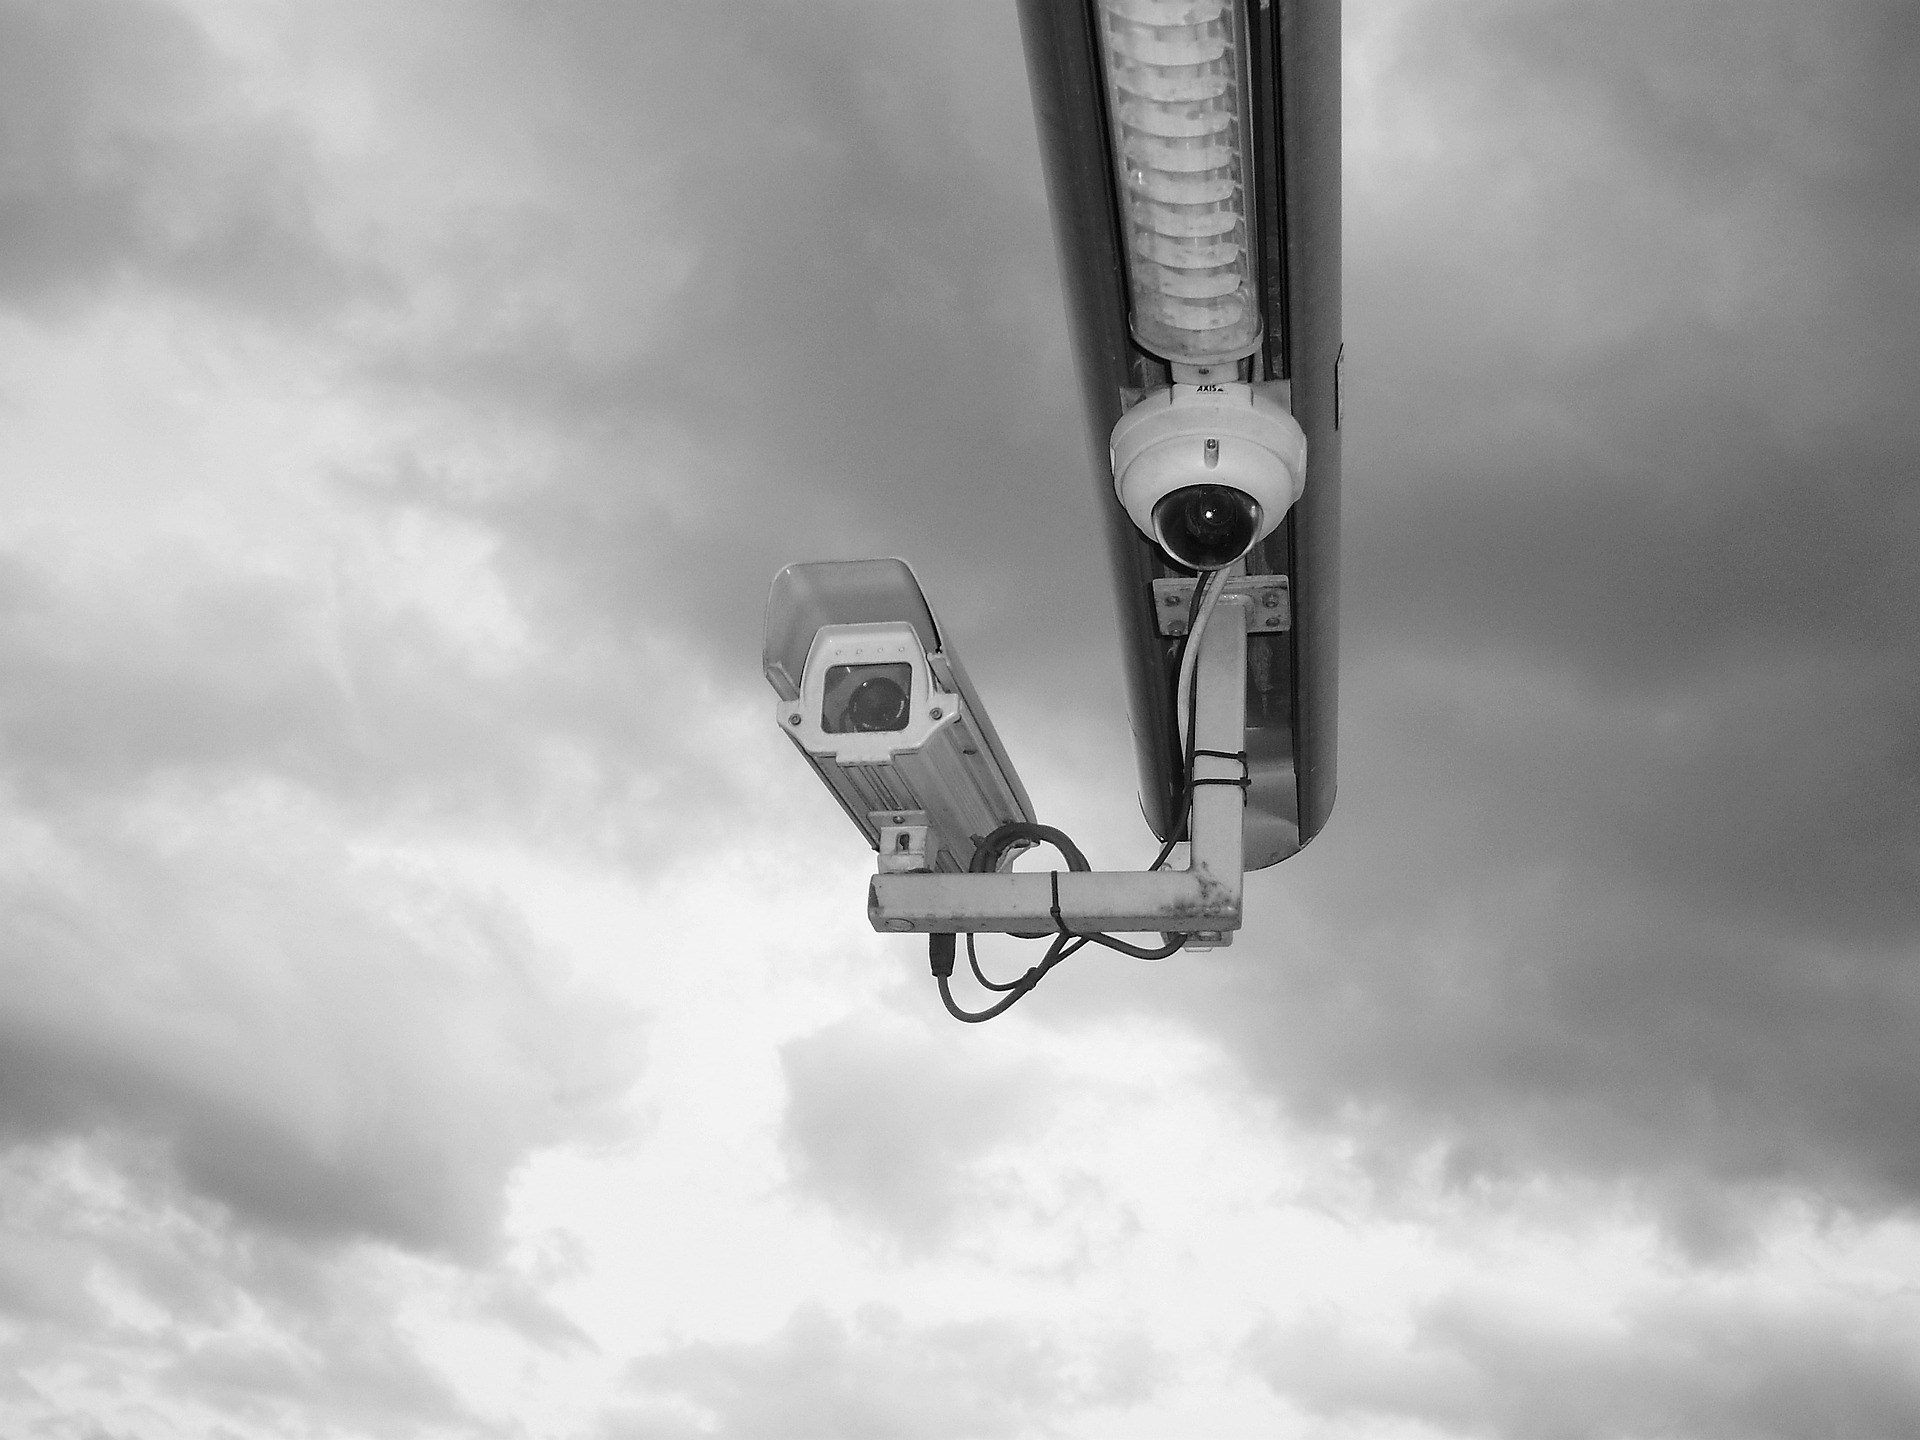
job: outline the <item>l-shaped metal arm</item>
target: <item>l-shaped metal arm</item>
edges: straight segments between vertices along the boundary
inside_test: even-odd
[[[936,872],[880,873],[872,879],[867,910],[874,929],[884,932],[1159,932],[1220,936],[1241,926],[1244,864],[1243,809],[1245,802],[1245,673],[1249,603],[1245,595],[1223,594],[1202,636],[1197,671],[1195,774],[1190,813],[1191,859],[1186,871],[1037,871],[957,874]]]

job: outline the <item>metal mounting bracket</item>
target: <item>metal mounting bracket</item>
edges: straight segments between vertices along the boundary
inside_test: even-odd
[[[1195,782],[1189,823],[1190,863],[1185,871],[1027,871],[978,874],[881,872],[872,878],[867,909],[873,929],[886,933],[1076,932],[1156,932],[1197,936],[1201,945],[1224,945],[1241,925],[1244,865],[1246,651],[1249,631],[1266,612],[1261,595],[1230,581],[1203,635],[1197,669]],[[1252,577],[1267,582],[1285,577]]]
[[[1222,598],[1244,594],[1252,603],[1247,629],[1254,635],[1282,633],[1291,627],[1290,581],[1288,575],[1230,575]],[[1152,583],[1157,633],[1164,638],[1176,638],[1186,634],[1196,579],[1191,577],[1155,579]]]

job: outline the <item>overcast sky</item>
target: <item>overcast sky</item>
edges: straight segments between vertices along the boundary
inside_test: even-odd
[[[863,913],[870,854],[776,729],[758,652],[767,582],[789,560],[900,554],[916,564],[1046,818],[1108,866],[1145,862],[1106,575],[1011,4],[0,0],[0,1432],[62,1440],[395,1436],[684,1440],[1301,1437],[1347,1440],[1895,1440],[1920,1430],[1920,7],[1899,3],[1347,0],[1345,517],[1340,802],[1309,851],[1252,879],[1236,945],[1158,965],[1084,953],[1001,1022],[961,1028],[941,1013],[919,944],[874,936]]]

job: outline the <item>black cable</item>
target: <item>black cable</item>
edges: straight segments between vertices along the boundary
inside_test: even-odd
[[[951,1016],[966,1023],[979,1023],[1004,1013],[1034,988],[1052,968],[1091,942],[1145,960],[1165,959],[1184,946],[1185,936],[1178,936],[1157,950],[1138,947],[1105,934],[1070,931],[1059,911],[1058,870],[1052,872],[1053,902],[1051,909],[1057,931],[1043,960],[1015,980],[1000,983],[987,977],[978,963],[974,933],[966,933],[968,964],[978,983],[1003,997],[983,1011],[964,1011],[952,997],[950,979],[954,965],[954,934],[932,935],[929,956],[943,1004]],[[970,873],[996,872],[1005,853],[1019,842],[1054,845],[1074,873],[1092,868],[1082,851],[1062,830],[1033,822],[1015,821],[1006,823],[978,841],[969,864]],[[1033,932],[1021,938],[1040,938],[1048,932]]]
[[[1090,865],[1075,843],[1062,830],[1034,822],[1012,821],[1001,825],[983,839],[978,840],[968,868],[970,873],[993,873],[999,870],[1009,849],[1017,843],[1025,842],[1029,845],[1050,844],[1060,851],[1072,870],[1088,870]],[[1051,931],[1010,932],[1016,939],[1044,939]],[[975,961],[974,971],[990,989],[1005,988],[985,980]],[[974,954],[969,940],[969,955],[971,961]]]
[[[932,966],[943,1005],[954,1018],[966,1023],[979,1023],[1002,1014],[1032,990],[1050,969],[1081,946],[1063,944],[1067,937],[1063,936],[1056,939],[1041,962],[1009,986],[992,988],[1011,990],[1002,999],[984,1011],[974,1012],[963,1010],[952,997],[949,981],[952,969],[952,935],[936,935],[932,937]],[[945,942],[944,968],[940,943]]]
[[[976,981],[985,989],[1002,992],[1017,988],[1022,982],[1018,979],[1008,982],[997,982],[990,979],[983,972],[977,959],[973,932],[966,932],[966,947],[969,964]]]
[[[966,1023],[978,1023],[994,1018],[1009,1009],[1031,989],[1031,985],[1024,985],[983,1012],[969,1012],[959,1007],[952,996],[948,977],[941,976],[936,979],[940,996],[947,1011],[956,1019]]]
[[[987,978],[978,963],[973,932],[966,933],[968,964],[978,984],[1004,997],[983,1011],[964,1011],[952,997],[950,982],[954,962],[953,935],[933,935],[931,949],[932,969],[944,1007],[956,1020],[978,1024],[1004,1013],[1028,994],[1055,965],[1092,943],[1142,960],[1165,960],[1183,947],[1188,937],[1178,933],[1159,948],[1140,947],[1103,933],[1083,933],[1070,930],[1059,912],[1058,872],[1054,871],[1051,913],[1057,930],[1043,960],[1015,980],[1000,983]],[[1071,838],[1055,827],[1024,821],[1011,821],[978,841],[968,867],[970,873],[996,873],[1009,849],[1017,843],[1050,844],[1060,852],[1072,872],[1090,870],[1089,862]],[[1245,770],[1246,756],[1196,750],[1199,673],[1197,664],[1190,679],[1188,699],[1189,721],[1183,756],[1184,783],[1168,830],[1169,838],[1148,870],[1157,871],[1166,863],[1188,820],[1195,784],[1212,783],[1249,785],[1251,780],[1195,780],[1194,767],[1197,753],[1240,759]],[[1224,571],[1198,576],[1190,605],[1184,646],[1191,642],[1208,584],[1224,584]],[[1017,938],[1041,939],[1049,932],[1013,932]]]
[[[1187,935],[1180,934],[1161,947],[1153,949],[1138,947],[1104,933],[1075,934],[1075,938],[1114,950],[1142,960],[1159,960],[1168,958],[1179,951],[1186,943]]]
[[[1006,851],[1017,841],[1051,844],[1061,852],[1071,870],[1082,871],[1090,869],[1089,862],[1071,838],[1057,828],[1027,821],[1011,821],[1000,826],[977,843],[969,867],[971,873],[991,873],[997,870]]]

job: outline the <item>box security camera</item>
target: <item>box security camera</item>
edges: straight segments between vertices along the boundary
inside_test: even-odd
[[[1033,821],[1032,806],[950,643],[939,630],[911,569],[899,559],[795,564],[777,575],[767,607],[765,670],[779,696],[776,721],[877,851],[884,872],[967,871],[978,840],[1011,820]]]
[[[1276,528],[1304,488],[1307,442],[1303,430],[1284,406],[1249,383],[1179,384],[1155,391],[1125,412],[1111,431],[1111,458],[1116,494],[1136,526],[1180,565],[1198,571],[1230,566]]]

